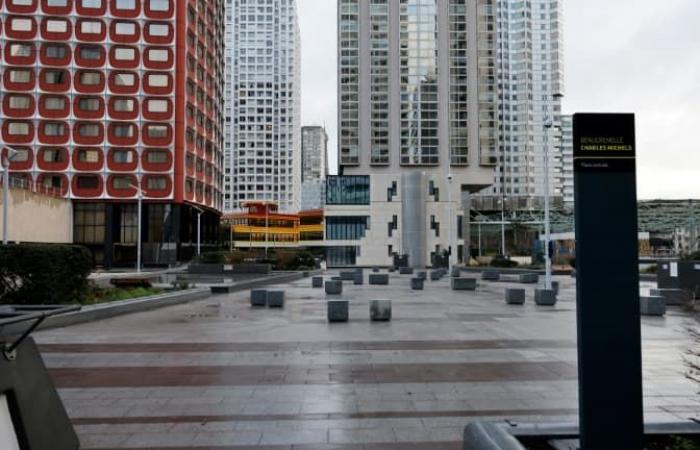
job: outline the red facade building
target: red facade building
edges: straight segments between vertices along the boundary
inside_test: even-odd
[[[18,152],[11,163],[11,177],[22,179],[37,190],[50,189],[74,200],[74,241],[92,247],[97,262],[107,265],[134,262],[136,237],[136,202],[141,191],[144,201],[143,233],[145,262],[166,264],[189,257],[196,234],[196,215],[203,211],[203,242],[215,243],[219,212],[222,206],[224,2],[217,0],[0,0],[1,139],[3,148],[10,147]]]

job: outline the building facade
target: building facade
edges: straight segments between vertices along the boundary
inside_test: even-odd
[[[409,265],[420,267],[433,264],[436,258],[451,249],[452,263],[464,259],[467,253],[464,236],[468,232],[469,196],[491,184],[497,157],[497,122],[495,0],[338,0],[339,65],[339,176],[328,178],[326,198],[326,239],[336,243],[328,250],[328,264],[333,265],[388,265],[398,255],[408,255]]]
[[[328,174],[327,151],[328,137],[324,128],[319,126],[304,126],[302,130],[302,183],[321,180],[325,179]]]
[[[228,2],[226,8],[226,61],[225,110],[226,120],[225,143],[225,186],[224,207],[226,211],[240,210],[244,203],[252,201],[272,201],[277,203],[282,211],[298,211],[300,202],[301,168],[300,91],[300,38],[295,0],[238,0]]]

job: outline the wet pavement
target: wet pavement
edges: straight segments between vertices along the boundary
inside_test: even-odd
[[[251,309],[247,292],[213,297],[206,300],[35,334],[45,359],[85,449],[312,450],[428,450],[459,449],[463,426],[474,419],[519,422],[574,423],[577,411],[575,297],[574,279],[555,276],[562,286],[557,307],[537,307],[532,300],[534,285],[529,287],[525,306],[505,305],[503,290],[516,284],[481,282],[477,292],[450,291],[448,279],[425,282],[425,291],[410,291],[410,276],[391,275],[390,286],[355,286],[346,281],[342,298],[350,300],[350,322],[327,324],[324,291],[311,288],[310,278],[275,287],[287,290],[285,309]],[[665,318],[643,318],[645,420],[656,422],[677,422],[700,418],[700,387],[686,378],[685,353],[693,344],[687,330],[697,323],[679,308],[670,308]],[[391,322],[369,322],[369,299],[391,298],[394,316]]]

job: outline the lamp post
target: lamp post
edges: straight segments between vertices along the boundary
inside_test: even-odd
[[[549,139],[548,134],[550,129],[554,127],[553,115],[549,114],[548,102],[545,106],[544,129],[544,169],[545,173],[544,180],[544,205],[545,249],[545,289],[552,290],[552,263],[550,255],[551,229],[550,222],[550,193],[549,195],[550,185],[549,158]],[[551,97],[555,100],[563,98],[563,94],[556,93]]]
[[[448,184],[447,189],[448,213],[448,221],[447,219],[448,227],[448,270],[451,272],[453,264],[453,232],[452,228],[455,223],[453,220],[453,218],[452,191],[451,193],[452,186],[453,176],[450,171],[447,175],[447,180]],[[466,236],[465,239],[469,239]]]
[[[197,216],[197,245],[196,250],[198,257],[201,253],[201,217],[202,215],[205,211],[202,209],[193,205],[192,208],[196,210],[198,215]]]
[[[0,157],[2,158],[3,178],[3,245],[8,245],[8,231],[9,195],[9,171],[10,163],[14,157],[20,152],[9,148],[4,148],[7,150],[7,154],[3,159],[1,154]]]
[[[141,273],[141,257],[142,223],[142,210],[143,192],[140,185],[130,184],[131,187],[137,190],[138,194],[137,207],[137,258],[137,273]]]

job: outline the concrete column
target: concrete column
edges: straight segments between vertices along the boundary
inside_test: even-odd
[[[425,173],[420,171],[402,173],[401,187],[402,191],[402,222],[401,226],[402,238],[402,254],[408,255],[410,268],[421,269],[426,267],[427,238],[426,233],[426,202],[427,186]]]

